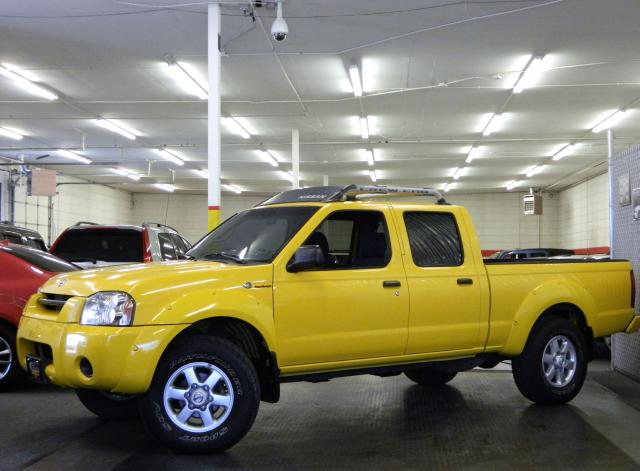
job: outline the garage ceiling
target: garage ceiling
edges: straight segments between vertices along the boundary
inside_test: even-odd
[[[640,56],[638,50],[640,3],[635,0],[478,1],[356,0],[285,0],[284,13],[290,32],[287,41],[277,44],[268,34],[275,12],[271,5],[255,8],[256,22],[247,14],[247,2],[225,2],[222,8],[222,114],[236,117],[253,136],[245,140],[222,127],[222,179],[252,193],[271,193],[291,186],[284,175],[291,167],[291,128],[300,129],[302,185],[320,185],[327,174],[330,184],[369,183],[369,169],[361,149],[373,148],[379,184],[441,187],[452,182],[451,192],[504,191],[509,181],[522,181],[516,190],[530,187],[558,190],[606,170],[606,132],[592,134],[591,127],[616,110],[629,107],[630,115],[615,128],[617,150],[639,141]],[[167,73],[165,59],[170,56],[206,77],[207,2],[176,4],[167,0],[110,1],[100,0],[25,0],[4,3],[0,15],[0,63],[9,63],[54,91],[60,99],[51,101],[26,93],[0,75],[0,126],[25,134],[20,142],[0,136],[0,156],[134,191],[160,191],[151,184],[174,180],[179,192],[206,192],[206,181],[194,171],[207,168],[207,102],[186,94]],[[514,95],[511,88],[531,55],[545,57],[543,74],[533,87]],[[113,119],[140,132],[134,142],[97,126],[92,120],[99,117]],[[509,116],[502,129],[484,138],[481,131],[489,114],[499,112]],[[347,70],[356,63],[362,75],[364,95],[354,97]],[[160,158],[155,149],[164,146],[178,152],[187,160],[182,168]],[[54,150],[71,149],[93,160],[92,165],[70,164]],[[576,152],[556,162],[550,157],[568,143],[579,143]],[[371,136],[362,140],[357,116],[370,116]],[[483,146],[484,153],[468,165],[464,162],[471,145]],[[259,149],[270,150],[281,162],[276,169],[261,157]],[[114,167],[124,168],[142,176],[136,183],[112,171]],[[535,165],[548,165],[530,179],[524,175]],[[457,181],[450,178],[457,167],[465,167]]]

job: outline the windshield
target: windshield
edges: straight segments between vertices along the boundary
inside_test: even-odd
[[[253,262],[264,263],[271,262],[289,240],[319,208],[307,206],[297,206],[293,207],[280,207],[258,208],[242,212],[229,219],[206,236],[189,251],[188,255],[196,259],[219,260],[229,260],[241,263]]]
[[[88,229],[86,230],[70,230],[64,233],[51,251],[56,256],[70,262],[100,261],[105,262],[143,262],[143,250],[142,233],[136,230],[112,229]]]

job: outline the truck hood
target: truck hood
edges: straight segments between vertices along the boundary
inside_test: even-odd
[[[123,265],[61,274],[52,278],[40,288],[40,292],[85,297],[100,291],[122,291],[130,294],[135,298],[141,298],[155,294],[174,294],[195,288],[230,288],[247,283],[256,284],[270,284],[271,276],[271,266],[267,264],[255,265],[242,265],[211,261],[186,261],[144,263],[129,265]]]

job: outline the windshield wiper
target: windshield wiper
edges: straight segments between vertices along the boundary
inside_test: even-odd
[[[246,265],[247,261],[235,255],[225,252],[219,252],[217,253],[209,254],[204,256],[203,258],[209,260],[219,259],[226,260],[230,260],[237,263]]]

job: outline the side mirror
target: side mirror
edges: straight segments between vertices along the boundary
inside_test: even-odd
[[[292,259],[287,266],[287,271],[294,273],[309,270],[316,268],[324,267],[325,257],[320,247],[316,245],[309,245],[307,246],[302,246],[297,249]]]

